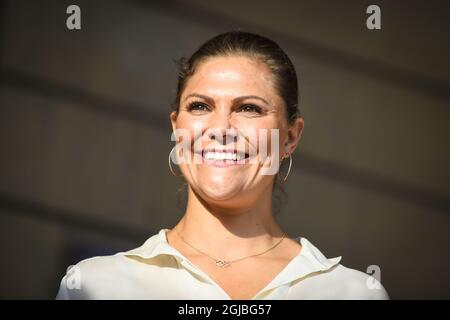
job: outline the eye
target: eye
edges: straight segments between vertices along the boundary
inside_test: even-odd
[[[196,112],[209,111],[209,107],[205,104],[201,102],[192,102],[188,104],[187,110],[190,112]]]
[[[262,109],[259,107],[255,105],[251,104],[244,104],[246,105],[242,105],[239,109],[239,111],[249,112],[261,114],[262,113]]]

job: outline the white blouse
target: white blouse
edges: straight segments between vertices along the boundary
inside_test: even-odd
[[[80,262],[69,270],[62,280],[56,299],[206,299],[231,299],[227,293],[213,280],[168,243],[166,235],[167,229],[161,229],[159,233],[152,236],[140,247],[126,252],[120,252],[114,255],[89,258]],[[301,243],[302,249],[275,278],[255,295],[252,299],[388,299],[388,294],[381,284],[370,275],[339,264],[341,257],[328,259],[313,245],[307,239],[299,237],[295,239]]]

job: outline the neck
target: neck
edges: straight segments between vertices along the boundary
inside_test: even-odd
[[[205,201],[189,187],[188,200],[187,206],[185,214],[176,227],[178,231],[189,243],[205,252],[216,253],[221,256],[229,258],[251,254],[263,250],[272,245],[281,237],[283,233],[280,227],[274,219],[271,208],[272,203],[271,200],[272,189],[268,187],[265,192],[260,193],[254,192],[260,196],[242,205],[231,207]]]

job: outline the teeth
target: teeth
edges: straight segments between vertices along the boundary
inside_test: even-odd
[[[243,159],[244,157],[245,156],[239,153],[235,153],[227,152],[229,153],[221,152],[213,152],[209,151],[207,152],[206,152],[204,157],[207,159],[212,160],[210,159],[219,160],[231,160],[238,161]]]

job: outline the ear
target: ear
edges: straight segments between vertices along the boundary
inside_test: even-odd
[[[288,130],[287,138],[285,142],[284,148],[284,152],[290,154],[292,154],[295,150],[296,149],[301,137],[303,131],[304,125],[304,119],[301,117],[297,117],[293,123],[289,125]]]
[[[176,127],[176,123],[177,117],[178,115],[176,111],[172,111],[170,114],[170,119],[172,127],[173,132],[175,131]]]

